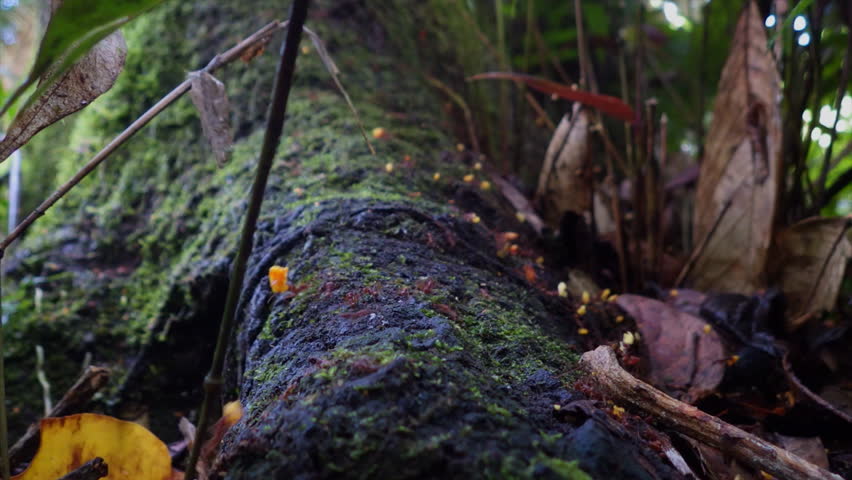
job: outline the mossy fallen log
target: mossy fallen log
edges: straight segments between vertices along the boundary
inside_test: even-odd
[[[595,407],[572,384],[578,377],[571,304],[544,291],[523,269],[539,269],[532,258],[496,256],[495,233],[525,229],[473,165],[480,158],[458,149],[446,130],[440,92],[431,90],[417,71],[471,53],[478,41],[451,12],[462,2],[353,2],[328,0],[316,3],[309,24],[328,44],[368,128],[382,127],[387,134],[376,142],[378,156],[371,155],[350,112],[309,48],[299,60],[283,139],[267,193],[238,313],[239,330],[229,352],[229,399],[239,397],[247,413],[225,438],[218,467],[230,478],[589,478],[670,478],[674,472],[637,434]],[[27,349],[45,330],[45,309],[55,336],[49,368],[59,377],[63,362],[94,351],[96,361],[124,367],[124,379],[112,394],[118,405],[103,407],[117,415],[142,407],[149,411],[155,433],[175,436],[173,411],[194,409],[221,311],[228,272],[256,158],[275,58],[268,55],[225,69],[221,75],[231,97],[237,141],[230,163],[219,169],[207,148],[188,98],[164,114],[33,230],[12,265],[21,299],[42,288],[40,310],[22,301],[10,324],[19,335],[12,352],[25,362]],[[79,117],[73,137],[77,150],[101,144],[191,70],[265,23],[286,14],[282,4],[265,0],[237,2],[170,2],[129,27],[127,69],[113,90]],[[273,265],[288,265],[294,294],[274,294],[268,286],[267,271]],[[425,27],[435,51],[411,51]],[[30,389],[23,380],[13,384],[12,397]],[[446,64],[456,78],[461,68]]]

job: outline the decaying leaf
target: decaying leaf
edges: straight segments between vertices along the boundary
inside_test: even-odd
[[[764,271],[776,212],[777,197],[782,177],[781,158],[781,118],[778,104],[780,79],[771,53],[768,49],[764,25],[756,4],[751,0],[738,21],[730,53],[720,79],[713,117],[706,144],[706,154],[701,165],[696,197],[695,231],[696,249],[688,266],[688,283],[701,290],[715,290],[749,294],[765,285]]]
[[[189,74],[191,85],[189,93],[193,104],[199,113],[203,132],[209,142],[220,167],[226,163],[229,157],[233,142],[233,135],[229,123],[230,107],[224,84],[206,71],[197,71]]]
[[[67,116],[83,108],[112,87],[124,65],[126,54],[126,44],[121,32],[114,32],[96,45],[76,64],[54,83],[47,88],[43,94],[18,113],[8,130],[6,137],[0,143],[0,161],[4,160],[41,130]]]
[[[545,160],[539,178],[536,197],[540,203],[540,209],[546,222],[554,228],[558,228],[560,220],[566,211],[571,211],[583,216],[590,210],[592,198],[592,183],[588,177],[589,141],[589,122],[588,113],[577,104],[573,112],[573,118],[563,117],[553,136],[546,153]]]
[[[169,480],[172,475],[171,460],[166,445],[149,431],[140,425],[97,414],[86,413],[63,417],[45,418],[40,422],[41,440],[39,449],[27,470],[12,478],[16,480],[37,480],[56,479],[74,470],[95,457],[103,457],[109,468],[108,480]]]
[[[850,238],[852,219],[846,218],[811,218],[802,221],[783,231],[776,237],[775,244],[778,254],[773,256],[771,269],[775,272],[773,276],[778,282],[786,297],[790,318],[794,319],[810,313],[833,309],[836,303],[838,294],[844,275],[847,262],[852,256],[852,242]]]
[[[53,86],[56,80],[63,76],[98,43],[112,34],[123,25],[162,2],[164,0],[127,0],[103,2],[93,2],[89,0],[51,0],[51,7],[53,12],[32,67],[25,81],[7,97],[0,114],[5,113],[14,102],[32,85],[39,83],[34,93],[30,96],[22,110],[27,110]]]
[[[634,318],[642,338],[648,349],[650,369],[649,375],[652,383],[674,397],[689,403],[693,403],[714,391],[723,378],[725,353],[719,336],[714,330],[705,331],[706,322],[695,316],[680,311],[660,301],[636,295],[623,294],[618,296],[616,303]]]

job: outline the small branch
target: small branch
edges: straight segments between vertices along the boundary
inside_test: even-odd
[[[59,480],[96,480],[108,476],[109,472],[108,466],[101,457],[95,457],[95,458],[84,464],[77,469],[58,479]]]
[[[701,39],[699,69],[697,77],[698,85],[697,91],[698,99],[698,111],[695,118],[696,124],[696,131],[698,150],[697,160],[700,163],[703,157],[705,133],[703,119],[705,112],[705,72],[704,74],[707,54],[709,21],[711,16],[711,3],[707,2],[703,8],[702,21],[702,37]]]
[[[757,470],[761,470],[775,477],[790,480],[841,480],[841,477],[816,466],[785,450],[777,447],[763,440],[702,411],[695,407],[679,401],[637,379],[620,367],[611,348],[607,346],[601,346],[582,355],[581,362],[588,370],[599,390],[620,405],[626,405],[654,418],[681,433],[720,450],[724,453]]]
[[[89,366],[86,370],[49,413],[46,417],[57,417],[69,415],[81,412],[88,404],[94,395],[106,385],[110,377],[110,371],[102,367]],[[9,450],[9,457],[11,466],[18,467],[22,465],[33,457],[38,448],[39,440],[39,427],[38,422],[30,425],[26,432]]]
[[[203,383],[204,394],[197,425],[197,436],[189,456],[185,476],[185,480],[194,480],[196,473],[196,466],[207,432],[214,403],[218,402],[223,385],[222,377],[226,350],[232,336],[235,324],[236,310],[243,284],[247,263],[253,247],[253,239],[272,163],[282,135],[289,96],[304,25],[307,15],[309,0],[297,0],[291,5],[289,26],[277,70],[269,108],[267,125],[258,162],[255,178],[251,189],[249,205],[244,218],[237,255],[233,263],[225,305],[210,369]]]
[[[529,92],[525,92],[524,94],[527,101],[536,112],[538,116],[542,119],[551,131],[555,130],[556,126],[545,111],[539,102]]]
[[[544,228],[544,223],[535,211],[530,201],[516,188],[509,182],[503,179],[500,175],[495,172],[489,172],[491,180],[500,190],[504,197],[510,202],[517,212],[523,214],[526,220],[537,234],[541,235]]]
[[[814,392],[800,381],[794,371],[787,354],[784,354],[782,361],[783,370],[788,381],[794,387],[793,392],[798,393],[805,397],[826,411],[832,414],[838,419],[852,426],[852,416],[845,412],[835,407]]]
[[[471,111],[463,97],[449,87],[434,76],[425,73],[424,75],[428,83],[440,90],[446,95],[462,110],[468,132],[470,144],[474,152],[479,153],[481,152]]]
[[[834,182],[825,190],[824,197],[824,204],[813,209],[813,214],[818,213],[821,208],[825,206],[831,199],[852,183],[852,169],[846,171],[836,178]],[[838,161],[852,152],[852,143],[850,143],[844,151],[842,155],[837,158]]]
[[[40,345],[36,345],[36,376],[42,388],[43,394],[44,412],[45,416],[49,415],[52,409],[52,404],[50,388],[50,384],[44,371],[44,348]]]
[[[0,474],[3,480],[7,480],[11,479],[10,470],[8,440],[8,429],[5,384],[6,379],[4,358],[6,353],[4,343],[4,331],[2,317],[2,293],[0,293]],[[2,287],[3,274],[2,261],[4,251],[0,248],[0,287]]]
[[[659,79],[665,91],[672,99],[675,106],[683,116],[687,123],[697,123],[694,112],[691,110],[686,101],[677,91],[670,80],[666,77],[659,64],[653,56],[646,51],[645,60],[650,67],[655,76]]]
[[[548,47],[537,24],[534,24],[534,35],[537,46],[543,59],[547,59],[559,76],[563,83],[570,85],[572,82],[569,75],[567,73],[562,67],[558,59],[553,54]]]

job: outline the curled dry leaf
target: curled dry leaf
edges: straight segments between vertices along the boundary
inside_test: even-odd
[[[126,43],[120,32],[114,32],[94,46],[84,57],[23,110],[17,114],[6,135],[0,143],[0,161],[4,160],[41,130],[67,116],[83,108],[112,87],[124,65],[126,54]],[[52,72],[48,71],[45,75],[49,76]]]
[[[169,480],[172,476],[171,460],[166,445],[145,428],[137,424],[98,414],[85,413],[63,417],[44,418],[40,423],[41,441],[39,449],[28,468],[19,475],[14,476],[12,480],[42,480],[59,478],[74,470],[95,457],[103,457],[109,468],[109,480]]]
[[[211,146],[218,163],[221,168],[228,160],[233,142],[233,135],[229,123],[230,108],[229,102],[224,84],[206,71],[198,71],[189,73],[191,84],[189,94],[193,104],[199,113],[203,132]]]
[[[564,212],[571,211],[583,216],[590,210],[592,198],[592,183],[588,177],[589,139],[589,122],[588,113],[577,104],[573,112],[573,118],[569,119],[567,115],[562,119],[554,134],[547,150],[544,164],[540,173],[536,195],[540,205],[545,221],[556,229]]]
[[[674,397],[689,403],[693,403],[714,391],[721,381],[724,374],[724,350],[719,335],[714,331],[704,332],[706,322],[695,316],[680,311],[660,301],[636,295],[625,294],[617,296],[617,304],[634,318],[642,338],[648,349],[650,370],[649,375],[651,382]]]
[[[764,270],[771,239],[779,188],[782,177],[781,158],[781,117],[778,103],[780,79],[771,53],[768,49],[763,21],[755,3],[750,1],[738,21],[730,53],[721,76],[711,126],[707,136],[706,151],[701,167],[696,196],[695,227],[696,248],[684,274],[691,285],[700,290],[715,290],[750,294],[765,285]]]
[[[834,309],[847,262],[852,256],[852,241],[850,241],[851,218],[811,218],[802,221],[781,232],[774,241],[777,255],[773,255],[771,269],[787,299],[790,320],[812,313]]]

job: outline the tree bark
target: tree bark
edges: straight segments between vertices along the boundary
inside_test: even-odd
[[[238,313],[239,331],[230,349],[228,401],[238,396],[247,414],[226,436],[217,468],[229,478],[589,478],[670,478],[676,474],[638,435],[649,428],[640,422],[629,428],[594,406],[575,388],[578,327],[605,324],[612,307],[593,303],[585,317],[577,317],[575,301],[558,297],[527,236],[533,236],[473,166],[480,156],[458,149],[448,133],[441,92],[430,90],[421,73],[439,66],[463,89],[461,64],[450,63],[483,47],[470,27],[458,22],[461,2],[360,2],[327,0],[315,3],[308,24],[326,40],[369,130],[384,128],[372,157],[353,118],[315,55],[300,56],[283,140],[265,201]],[[221,313],[223,293],[259,145],[274,59],[268,54],[221,73],[231,98],[238,140],[229,164],[218,170],[188,102],[164,114],[105,169],[100,182],[90,182],[61,207],[74,221],[44,220],[48,233],[28,241],[27,255],[15,268],[19,279],[49,267],[72,273],[64,295],[48,291],[48,304],[60,309],[70,296],[85,299],[57,322],[105,322],[110,332],[95,335],[101,362],[119,363],[107,340],[141,346],[118,391],[123,413],[139,404],[152,410],[154,432],[173,421],[172,411],[194,405]],[[170,2],[130,27],[127,71],[105,102],[111,113],[86,111],[79,122],[106,138],[191,70],[269,21],[287,15],[285,6],[271,0],[248,0],[224,7],[216,2]],[[266,274],[272,265],[288,265],[293,294],[273,294]],[[499,256],[497,239],[506,231],[520,232],[520,255]],[[85,348],[75,336],[65,346],[78,354]]]

